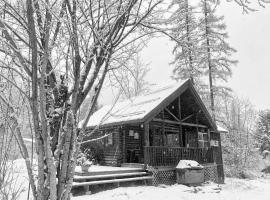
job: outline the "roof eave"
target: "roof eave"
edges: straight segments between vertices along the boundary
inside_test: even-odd
[[[109,123],[98,125],[89,126],[86,128],[92,129],[96,128],[98,126],[100,128],[105,128],[113,126],[117,126],[131,124],[142,123],[144,122],[143,119],[138,119],[134,120],[122,121]]]

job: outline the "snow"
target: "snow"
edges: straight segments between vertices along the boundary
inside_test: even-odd
[[[170,186],[162,186],[158,187],[150,186],[124,187],[119,188],[97,193],[96,194],[73,197],[72,200],[89,200],[87,199],[96,200],[139,200],[162,200],[166,199],[171,200],[251,200],[256,199],[265,200],[269,200],[270,192],[269,188],[270,186],[270,179],[249,180],[230,178],[226,178],[226,184],[220,185],[213,183],[207,183],[201,186],[195,187],[189,187],[182,185],[177,184]]]
[[[229,133],[227,132],[229,131],[224,128],[218,125],[217,126],[217,130],[221,133]]]
[[[24,138],[22,139],[26,142],[30,142],[33,143],[31,142],[35,143],[35,141],[30,138]]]
[[[196,168],[202,168],[204,167],[197,162],[193,160],[180,160],[180,161],[176,167],[177,169],[181,169]]]
[[[96,200],[139,200],[150,200],[148,199],[157,200],[162,200],[166,199],[171,200],[252,200],[256,199],[265,200],[269,200],[270,194],[270,179],[266,177],[267,178],[261,178],[254,180],[245,179],[227,178],[225,180],[225,184],[220,185],[213,183],[207,183],[201,186],[195,187],[188,187],[184,185],[180,185],[176,184],[171,186],[162,185],[158,187],[150,186],[144,186],[122,187],[105,191],[90,195],[85,195],[74,197],[72,197],[72,200],[89,200],[87,199]],[[18,159],[13,163],[15,176],[18,176],[17,183],[16,185],[20,185],[25,189],[18,200],[26,200],[27,198],[28,181],[26,167],[23,159]]]
[[[141,120],[149,113],[155,108],[159,105],[167,98],[186,83],[188,81],[183,81],[175,85],[171,85],[141,96],[134,97],[130,99],[117,103],[113,105],[106,105],[97,111],[91,116],[87,125],[89,127],[100,125],[110,124],[114,123],[125,122],[135,120]],[[81,127],[83,121],[79,122],[79,127]]]
[[[131,168],[129,167],[118,167],[108,166],[92,165],[89,169],[88,171],[89,173],[94,172],[92,173],[99,172],[114,171],[121,171],[130,170]],[[75,172],[79,173],[81,172],[81,168],[80,166],[76,166],[75,171]],[[134,170],[141,170],[141,168],[133,168],[131,169]]]

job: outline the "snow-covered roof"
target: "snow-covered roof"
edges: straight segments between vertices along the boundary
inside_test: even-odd
[[[142,121],[147,114],[148,114],[164,101],[167,98],[182,86],[187,81],[183,81],[183,82],[161,88],[157,90],[141,96],[134,97],[130,99],[117,103],[113,105],[106,105],[94,113],[90,118],[88,122],[87,127],[91,127],[99,125],[112,124],[118,124],[122,122],[137,121]],[[82,123],[80,121],[79,128]]]
[[[217,124],[217,128],[218,132],[223,133],[228,133],[228,130],[227,130],[222,127],[218,125]]]

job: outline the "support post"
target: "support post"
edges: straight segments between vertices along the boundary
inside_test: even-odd
[[[149,135],[149,123],[145,123],[144,126],[144,138],[145,146],[150,146]]]
[[[199,129],[197,125],[196,129],[196,133],[197,131],[196,136],[196,140],[197,142],[196,143],[198,149],[199,146],[199,138],[198,137],[199,133]],[[198,112],[196,115],[196,124],[198,124]]]
[[[122,152],[123,156],[123,163],[127,162],[126,157],[126,129],[124,128],[125,129],[121,128],[121,131],[123,139],[123,148]]]
[[[210,129],[208,129],[208,139],[209,149],[211,146],[210,141],[211,143],[211,138]]]
[[[183,147],[184,146],[183,137],[182,125],[180,123],[179,125],[179,143],[180,147]],[[181,114],[181,100],[179,95],[178,100],[178,117],[181,122],[182,117]]]
[[[146,151],[146,147],[149,147],[150,146],[149,135],[149,123],[144,123],[144,146],[145,144],[144,149],[143,153],[144,151],[144,157],[143,155],[144,160],[144,164],[148,164],[149,162],[149,156],[150,156],[148,152]]]
[[[164,119],[165,121],[164,113],[164,109],[162,112],[162,136],[163,146],[168,145],[166,143],[165,130],[165,126]]]

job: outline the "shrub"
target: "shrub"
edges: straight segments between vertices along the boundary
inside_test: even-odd
[[[98,143],[90,143],[90,145],[83,145],[81,149],[81,151],[85,154],[86,158],[90,160],[94,163],[96,164],[99,163],[97,164],[102,164],[104,161],[104,152],[102,144]]]

